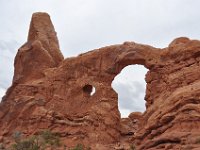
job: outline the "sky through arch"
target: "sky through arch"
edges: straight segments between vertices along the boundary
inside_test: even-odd
[[[128,116],[131,112],[135,112],[139,111],[140,112],[144,112],[146,108],[145,107],[145,101],[144,99],[146,87],[145,76],[148,70],[143,66],[141,65],[129,65],[122,69],[122,70],[115,78],[112,83],[112,86],[114,90],[118,93],[118,104],[119,110],[121,114],[121,117],[128,117]]]

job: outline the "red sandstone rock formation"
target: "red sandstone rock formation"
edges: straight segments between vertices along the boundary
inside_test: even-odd
[[[134,143],[137,150],[174,149],[199,149],[200,145],[197,141],[200,137],[200,69],[199,65],[200,57],[200,41],[183,38],[179,38],[173,41],[167,48],[159,49],[146,45],[138,44],[131,42],[125,42],[124,44],[105,47],[88,52],[75,57],[64,59],[60,51],[56,33],[47,13],[35,13],[32,18],[29,33],[28,40],[18,51],[15,61],[15,71],[12,86],[9,88],[0,105],[0,141],[9,144],[12,134],[17,131],[21,131],[26,137],[35,134],[42,130],[48,129],[59,134],[63,142],[68,146],[73,146],[79,143],[89,146],[95,150],[128,149],[130,144]],[[145,98],[146,102],[146,110],[143,114],[137,113],[130,113],[129,118],[121,119],[118,107],[117,93],[112,89],[111,84],[115,76],[125,67],[132,64],[140,64],[145,66],[149,71],[146,76],[147,85]],[[96,91],[94,95],[90,95],[92,87],[95,87]]]

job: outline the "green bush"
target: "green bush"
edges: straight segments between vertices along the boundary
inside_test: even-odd
[[[15,143],[11,145],[11,150],[44,150],[48,147],[52,149],[54,149],[61,146],[60,139],[57,135],[47,130],[48,131],[43,131],[38,135],[33,136],[26,139],[23,139],[22,134],[19,132],[14,133],[13,136]]]
[[[26,137],[26,139],[21,132],[18,132],[18,131],[13,134],[14,142],[16,142],[12,144],[10,148],[6,149],[3,144],[0,143],[0,150],[46,150],[47,148],[53,150],[57,150],[55,149],[62,146],[60,139],[58,135],[48,130],[46,130],[41,132],[38,135],[34,135],[30,137]],[[89,147],[85,147],[85,146],[81,144],[77,144],[74,148],[68,149],[71,150],[91,150],[91,148]],[[63,150],[68,150],[66,145],[63,145]]]
[[[78,144],[73,148],[70,150],[83,150],[83,148],[84,148],[82,144]]]
[[[42,131],[41,133],[41,137],[44,141],[44,145],[45,144],[52,146],[60,147],[61,145],[59,136],[58,136],[55,134],[47,130],[48,131]]]

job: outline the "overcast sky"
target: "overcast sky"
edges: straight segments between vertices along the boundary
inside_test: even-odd
[[[116,0],[39,0],[0,0],[0,84],[0,97],[4,94],[5,90],[10,86],[13,74],[13,63],[17,50],[27,39],[28,29],[32,13],[40,11],[49,13],[58,35],[61,49],[65,57],[75,56],[86,51],[105,46],[122,43],[125,41],[133,41],[151,45],[155,47],[166,47],[175,37],[186,36],[193,39],[200,39],[200,11],[199,13],[200,0]],[[144,77],[147,70],[143,67],[134,66],[126,68],[117,76],[112,85],[119,95],[119,105],[122,116],[126,116],[133,111],[144,111],[144,96],[145,86]]]

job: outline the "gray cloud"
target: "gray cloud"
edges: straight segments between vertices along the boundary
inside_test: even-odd
[[[143,83],[138,81],[131,81],[133,82],[126,83],[122,83],[118,82],[114,85],[114,89],[117,91],[119,100],[119,105],[120,105],[122,109],[127,109],[133,112],[136,111],[144,111],[144,98],[145,89]],[[143,106],[141,106],[142,104]]]
[[[145,99],[144,101],[146,87],[145,76],[145,75],[148,70],[143,67],[144,66],[138,65],[130,65],[126,67],[115,77],[115,78],[112,83],[112,86],[114,90],[118,93],[118,99],[119,109],[121,113],[122,117],[127,117],[131,112],[135,112],[139,111],[140,112],[144,112],[146,108],[145,107]]]
[[[128,40],[154,45],[158,47],[164,47],[174,38],[180,36],[188,36],[194,38],[199,38],[198,32],[195,32],[200,29],[198,18],[199,18],[198,6],[200,5],[200,1],[196,0],[191,1],[185,0],[170,0],[166,1],[158,0],[154,0],[150,2],[146,0],[127,0],[126,2],[119,0],[111,0],[107,1],[103,0],[81,0],[71,1],[67,0],[62,2],[51,0],[38,1],[26,0],[17,1],[11,0],[1,0],[0,13],[6,15],[1,17],[0,23],[4,28],[0,28],[0,33],[3,33],[2,38],[16,38],[22,45],[26,38],[31,14],[36,11],[47,11],[51,16],[59,36],[61,46],[63,53],[67,56],[77,55],[79,53],[103,46],[117,43],[121,43]]]
[[[0,72],[1,70],[0,79],[0,87],[3,89],[7,89],[8,87],[11,83],[12,78],[14,69],[13,66],[14,62],[14,58],[17,50],[17,47],[19,47],[19,45],[16,41],[12,40],[8,41],[0,41],[0,52],[1,50],[0,57],[1,61],[0,66]]]
[[[114,90],[118,93],[118,99],[119,109],[121,113],[122,117],[126,117],[132,112],[144,112],[146,108],[145,107],[145,102],[144,98],[145,94],[145,86],[146,86],[143,82],[139,81],[128,81],[124,83],[118,81],[114,81],[113,86]],[[123,112],[124,111],[126,112]]]
[[[4,89],[0,87],[0,102],[2,98],[5,93],[5,89]]]

